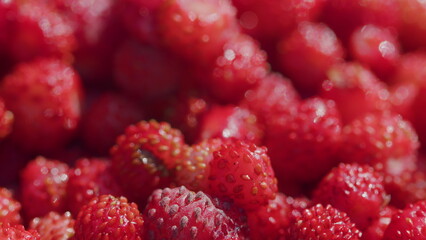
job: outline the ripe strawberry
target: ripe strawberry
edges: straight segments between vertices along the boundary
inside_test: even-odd
[[[72,239],[75,233],[74,226],[75,220],[71,217],[71,213],[67,212],[62,215],[55,212],[51,212],[41,218],[34,218],[30,223],[30,229],[36,230],[41,236],[40,240],[65,240]]]
[[[284,38],[278,43],[278,58],[280,70],[292,80],[296,88],[304,95],[311,95],[316,93],[320,90],[321,84],[326,78],[326,74],[330,67],[335,64],[343,61],[344,51],[339,41],[332,30],[323,24],[306,22],[302,22],[294,31]]]
[[[171,180],[172,174],[171,170],[174,168],[185,146],[182,135],[180,131],[172,128],[168,123],[152,120],[148,122],[142,121],[134,125],[130,125],[125,131],[124,135],[118,137],[116,145],[111,148],[112,169],[118,181],[123,187],[123,189],[130,198],[138,201],[144,202],[151,193],[155,189],[167,186]]]
[[[289,230],[289,236],[285,239],[294,240],[339,240],[343,239],[348,240],[359,240],[362,234],[349,219],[346,214],[328,205],[325,208],[322,204],[318,204],[308,209],[304,210],[302,216],[296,218],[294,223]]]
[[[420,48],[425,47],[426,35],[425,25],[426,21],[426,3],[422,1],[418,0],[398,0],[399,8],[399,16],[402,22],[400,29],[399,29],[401,41],[405,49],[412,50]]]
[[[389,224],[394,213],[396,213],[396,209],[392,208],[393,207],[386,206],[381,210],[379,214],[379,218],[378,218],[372,222],[370,226],[369,226],[363,231],[362,240],[382,240],[383,238],[384,233]]]
[[[109,194],[117,197],[122,195],[121,187],[113,176],[111,169],[111,163],[103,159],[89,159],[86,158],[77,160],[75,168],[70,171],[66,190],[67,194],[67,210],[68,208],[75,217],[83,205],[87,204],[93,197],[101,195]]]
[[[88,239],[92,240],[113,239],[130,239],[139,240],[143,239],[142,232],[144,220],[135,203],[129,203],[125,197],[121,197],[117,198],[110,195],[102,195],[92,199],[91,201],[80,210],[75,222],[75,240],[84,240]]]
[[[0,99],[0,138],[3,138],[7,136],[12,131],[12,127],[14,120],[14,116],[12,112],[7,109],[3,100],[4,99]]]
[[[107,155],[108,151],[114,144],[116,139],[125,129],[129,125],[144,119],[144,113],[141,108],[134,102],[121,94],[111,93],[104,93],[97,98],[87,111],[86,115],[82,118],[82,137],[85,144],[88,148],[96,153],[103,155]]]
[[[264,125],[268,126],[270,119],[274,119],[276,115],[287,113],[291,111],[291,109],[298,105],[299,101],[299,94],[294,88],[290,80],[277,73],[271,73],[259,82],[257,86],[249,90],[245,93],[244,98],[240,104],[243,107],[247,108],[255,114]]]
[[[160,33],[160,39],[165,46],[181,56],[186,58],[199,64],[210,62],[218,56],[219,56],[226,41],[230,39],[239,32],[238,25],[235,15],[235,10],[229,0],[164,0],[161,4],[156,17],[157,24],[157,28]]]
[[[31,62],[18,64],[13,72],[4,78],[1,84],[0,89],[1,94],[4,99],[6,106],[14,115],[14,130],[11,136],[19,146],[36,153],[47,152],[63,147],[72,137],[76,131],[80,116],[80,108],[82,93],[80,80],[76,72],[69,66],[56,59],[39,59]]]
[[[401,115],[406,119],[412,119],[413,111],[415,111],[412,106],[415,100],[417,95],[418,95],[419,89],[415,84],[407,82],[396,83],[391,85],[389,89],[390,93],[390,101],[392,105],[392,111]],[[401,62],[400,60],[400,64],[402,64]]]
[[[37,157],[37,158],[28,163],[21,173],[21,193],[23,210],[25,217],[29,220],[33,218],[43,216],[51,211],[62,212],[65,210],[65,204],[66,186],[68,179],[68,165],[59,161],[49,160],[43,157]]]
[[[337,163],[335,155],[340,145],[341,137],[341,122],[334,102],[329,100],[324,100],[320,98],[314,98],[303,101],[292,113],[276,115],[274,119],[269,120],[265,138],[265,146],[268,148],[274,168],[283,185],[289,180],[307,182],[312,182],[319,179],[323,176]]]
[[[399,208],[403,208],[410,204],[414,203],[418,201],[426,199],[426,173],[420,169],[415,171],[406,171],[402,174],[396,177],[391,178],[387,185],[387,190],[391,195],[391,204]]]
[[[248,225],[250,232],[250,239],[255,240],[260,240],[285,239],[288,227],[290,226],[290,221],[292,206],[288,203],[287,198],[284,194],[278,193],[275,199],[269,201],[267,205],[262,206],[255,210],[247,212],[247,219]]]
[[[188,189],[192,191],[206,191],[208,188],[208,177],[210,173],[210,163],[213,159],[213,152],[218,151],[224,142],[225,141],[219,138],[210,138],[202,141],[185,149],[184,153],[182,155],[182,161],[177,164],[176,169],[176,175],[175,180],[178,185],[183,185]]]
[[[350,48],[352,56],[361,63],[365,64],[367,66],[383,80],[386,81],[392,76],[398,63],[400,55],[400,49],[397,37],[398,36],[389,29],[388,29],[371,25],[365,25],[355,30],[352,34],[350,40]]]
[[[156,190],[152,194],[144,211],[144,218],[145,222],[144,229],[146,239],[206,239],[242,239],[241,226],[237,220],[232,218],[228,215],[229,212],[220,208],[220,202],[201,192],[196,193],[188,190],[184,187],[169,189],[168,188]]]
[[[391,221],[386,229],[384,234],[383,239],[390,240],[400,240],[404,239],[417,240],[421,240],[426,239],[426,201],[420,201],[416,203],[411,205],[400,211],[393,215]]]
[[[263,131],[260,124],[259,124],[256,116],[249,111],[249,110],[231,105],[224,106],[214,105],[204,114],[201,120],[198,136],[198,141],[213,138],[233,138],[252,142],[256,144],[260,144],[263,136]]]
[[[325,98],[334,100],[341,115],[344,124],[350,123],[354,119],[362,116],[370,112],[381,112],[390,108],[389,99],[389,93],[385,84],[378,79],[367,69],[357,63],[342,63],[334,65],[328,72],[328,79],[323,83],[321,96]]]
[[[424,111],[418,110],[423,108],[423,107],[426,102],[426,95],[425,97],[426,89],[426,84],[424,84],[418,88],[418,91],[416,96],[411,106],[411,114],[412,112],[411,119],[410,119],[419,137],[422,149],[426,149],[426,125],[424,124],[426,119],[426,115]]]
[[[119,88],[123,90],[125,94],[141,101],[151,100],[166,97],[176,89],[181,77],[181,67],[176,59],[169,53],[164,50],[147,45],[142,45],[134,40],[128,40],[120,46],[116,53],[114,61],[114,74],[116,83]]]
[[[0,190],[0,222],[6,224],[4,223],[9,223],[13,225],[16,224],[20,224],[22,220],[21,219],[20,211],[21,209],[21,205],[18,201],[13,198],[12,192],[5,188],[1,187]]]
[[[313,201],[325,205],[329,204],[341,211],[346,213],[359,229],[364,229],[371,225],[374,220],[378,218],[381,207],[387,204],[387,200],[382,176],[375,172],[373,168],[369,166],[363,166],[356,164],[341,164],[332,170],[319,184],[313,194]]]
[[[0,223],[0,239],[15,240],[41,240],[39,233],[37,231],[33,230],[26,231],[23,225],[11,225],[8,223]]]
[[[203,77],[202,86],[221,102],[230,103],[237,103],[244,97],[244,93],[249,89],[255,86],[261,80],[265,77],[269,69],[266,53],[263,51],[255,40],[248,36],[243,34],[239,34],[225,43],[222,52],[218,56],[213,63],[208,65],[207,70],[201,69],[204,73]],[[205,70],[209,74],[205,77]]]
[[[262,205],[266,205],[268,201],[274,199],[277,191],[277,182],[265,147],[259,147],[254,144],[237,140],[223,144],[219,150],[213,153],[213,159],[210,163],[210,173],[208,177],[209,183],[209,191],[215,196],[222,196],[231,198],[238,205],[246,210],[255,209]]]

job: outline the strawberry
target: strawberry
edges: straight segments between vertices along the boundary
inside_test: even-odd
[[[341,122],[334,101],[326,100],[319,98],[312,98],[304,101],[296,107],[292,113],[276,115],[274,119],[269,120],[265,138],[265,144],[269,151],[272,163],[276,171],[282,185],[287,184],[287,180],[307,182],[312,182],[319,179],[323,176],[337,163],[335,155],[340,145],[341,137]]]
[[[82,206],[89,202],[93,197],[101,195],[110,194],[117,197],[122,195],[121,187],[113,176],[111,169],[111,163],[103,159],[89,159],[86,158],[77,160],[75,168],[70,171],[66,190],[67,194],[66,198],[67,202],[67,207],[75,217],[77,215]]]
[[[210,163],[210,173],[208,177],[209,183],[209,191],[212,195],[217,196],[229,197],[240,207],[247,210],[255,209],[260,206],[268,204],[268,201],[274,199],[277,192],[277,182],[265,147],[259,147],[254,144],[236,140],[231,142],[222,144],[219,150],[213,153],[213,159]]]
[[[426,173],[421,170],[416,170],[414,171],[406,171],[402,174],[396,177],[391,178],[387,185],[387,190],[392,196],[391,200],[391,204],[399,208],[403,208],[409,204],[415,203],[415,202],[426,199],[426,188],[425,190],[426,182]]]
[[[21,193],[23,210],[25,217],[29,220],[35,217],[43,216],[51,211],[63,212],[65,209],[65,204],[66,186],[68,179],[68,165],[59,161],[51,160],[41,157],[37,157],[37,158],[28,163],[21,173]]]
[[[125,129],[129,125],[144,119],[144,111],[135,102],[127,98],[123,94],[109,93],[104,93],[97,98],[87,111],[82,120],[82,137],[85,144],[88,148],[96,153],[103,155],[107,155],[108,151],[114,144],[116,139]]]
[[[263,136],[263,131],[260,124],[259,124],[256,116],[252,113],[249,110],[231,105],[222,106],[214,105],[204,114],[201,120],[198,136],[199,141],[212,138],[233,138],[252,142],[256,144],[260,144]]]
[[[125,192],[130,198],[138,201],[144,202],[154,189],[164,187],[168,185],[172,176],[172,171],[185,147],[183,137],[180,131],[172,128],[168,123],[152,120],[148,122],[142,121],[135,125],[131,125],[126,129],[124,134],[117,138],[117,144],[111,148],[112,170],[117,178],[118,182],[122,185]]]
[[[339,40],[336,37],[333,31],[325,25],[320,23],[302,22],[294,31],[284,37],[278,44],[278,57],[279,67],[282,72],[292,80],[296,88],[305,96],[309,96],[316,93],[320,90],[321,84],[326,78],[326,74],[329,68],[335,64],[343,61],[344,51]],[[308,67],[309,71],[306,70]]]
[[[383,238],[384,233],[390,222],[393,214],[397,211],[393,208],[392,207],[386,206],[381,210],[379,214],[379,218],[378,218],[372,222],[370,226],[369,226],[363,231],[362,240],[382,240]]]
[[[378,79],[372,72],[357,63],[352,63],[347,63],[337,64],[330,68],[327,74],[328,78],[324,83],[323,81],[321,96],[325,98],[334,100],[341,115],[344,124],[350,123],[354,119],[362,116],[370,112],[380,112],[390,109],[390,105],[388,101],[390,96],[385,84]]]
[[[33,230],[26,231],[23,225],[11,225],[8,223],[0,223],[0,239],[15,240],[41,240],[39,233],[37,231]]]
[[[146,239],[218,239],[243,239],[241,230],[241,226],[237,220],[230,217],[227,211],[220,208],[220,204],[214,199],[202,192],[193,192],[188,190],[184,187],[178,188],[168,188],[155,190],[149,199],[149,201],[144,211],[144,217],[145,221],[144,230]]]
[[[110,195],[102,195],[94,198],[80,210],[75,222],[75,240],[82,240],[89,239],[93,240],[110,239],[130,239],[139,240],[143,239],[142,232],[144,220],[135,203],[129,203],[125,197],[121,197],[117,198]]]
[[[56,59],[39,59],[31,62],[18,64],[13,72],[4,78],[0,86],[0,91],[7,108],[14,113],[14,130],[11,136],[17,144],[25,149],[36,153],[45,152],[50,152],[55,149],[59,149],[67,144],[75,134],[80,117],[82,92],[80,79],[73,68]]]
[[[6,224],[4,223],[9,223],[13,225],[16,224],[20,224],[22,220],[21,219],[20,211],[21,209],[21,204],[16,200],[14,198],[11,191],[5,188],[1,187],[0,190],[0,222]]]
[[[417,133],[418,134],[422,149],[426,149],[426,127],[424,123],[426,119],[426,115],[424,111],[420,111],[423,107],[426,102],[426,95],[425,97],[426,89],[426,84],[423,84],[422,86],[418,88],[418,90],[417,94],[412,103],[411,108],[411,122]]]
[[[67,212],[62,215],[55,212],[51,212],[41,218],[34,218],[30,223],[30,229],[36,230],[41,236],[40,240],[65,240],[72,239],[75,233],[74,226],[75,220],[71,217],[71,213]]]
[[[384,233],[383,239],[390,240],[400,240],[404,239],[417,240],[421,240],[426,238],[426,231],[425,233],[426,225],[426,201],[420,201],[416,203],[408,206],[404,209],[399,211],[393,215],[391,221],[386,229]]]
[[[352,240],[359,240],[362,234],[349,219],[346,214],[328,205],[325,208],[322,204],[318,204],[308,209],[304,210],[301,216],[296,218],[294,223],[289,230],[289,236],[285,239],[294,240],[339,240],[343,239]]]
[[[387,199],[382,176],[375,172],[373,168],[369,166],[363,166],[356,164],[341,164],[335,168],[326,176],[321,181],[314,192],[313,197],[313,201],[325,205],[330,204],[335,208],[346,213],[359,229],[364,229],[371,225],[373,221],[379,218],[379,214],[381,207],[387,204]]]
[[[12,112],[7,109],[3,100],[1,98],[0,101],[0,138],[3,138],[10,134],[11,130],[12,132],[12,127],[14,120],[14,116]]]
[[[399,28],[401,42],[403,43],[403,47],[409,50],[412,50],[424,47],[425,46],[426,36],[425,24],[426,16],[426,3],[422,1],[418,0],[397,0],[399,7],[399,16],[402,22],[400,29]]]
[[[182,155],[182,161],[177,164],[176,169],[176,175],[175,180],[178,185],[183,185],[188,189],[192,191],[206,191],[208,188],[208,177],[210,173],[210,163],[213,159],[213,152],[218,151],[224,142],[225,141],[219,138],[211,138],[202,141],[185,149],[184,153]]]

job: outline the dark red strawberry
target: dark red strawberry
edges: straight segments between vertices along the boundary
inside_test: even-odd
[[[74,226],[75,220],[71,217],[71,213],[67,212],[62,215],[55,212],[51,212],[43,217],[39,218],[34,218],[30,223],[30,229],[36,230],[41,236],[40,240],[65,240],[72,239],[75,233]]]
[[[75,240],[83,240],[90,239],[94,240],[113,239],[127,239],[142,240],[143,225],[144,220],[135,203],[129,203],[125,197],[121,197],[117,198],[110,195],[102,195],[92,199],[91,201],[80,210],[75,222]]]
[[[343,240],[341,239],[350,240],[359,240],[362,234],[350,220],[346,214],[328,205],[325,208],[322,204],[318,204],[308,209],[304,210],[302,215],[294,220],[294,224],[289,228],[289,236],[285,239],[294,240]]]
[[[396,209],[388,206],[381,210],[379,214],[379,218],[378,218],[372,222],[370,226],[369,226],[363,231],[362,240],[382,240],[383,238],[384,233],[390,222],[392,217],[396,212]]]
[[[268,201],[274,199],[277,192],[277,182],[265,147],[259,147],[254,144],[236,140],[231,142],[227,142],[222,145],[219,150],[213,153],[213,159],[210,163],[210,173],[208,177],[209,183],[209,192],[216,196],[228,197],[234,200],[237,205],[247,210],[255,209],[262,205],[266,205]]]
[[[144,226],[145,238],[154,240],[167,239],[212,239],[235,240],[244,239],[242,235],[242,227],[236,219],[231,218],[228,214],[229,212],[220,208],[221,203],[200,191],[196,193],[188,190],[184,187],[169,189],[171,188],[160,189],[153,192],[145,209],[144,214],[145,225]]]
[[[40,235],[37,231],[33,230],[26,231],[23,225],[11,225],[8,223],[0,223],[0,239],[11,240],[41,240]]]
[[[384,187],[383,177],[370,166],[363,166],[356,164],[341,164],[332,170],[319,184],[313,194],[313,201],[325,205],[329,204],[341,211],[346,213],[359,229],[364,229],[371,225],[379,217],[379,213],[381,209],[388,201]]]
[[[1,187],[0,190],[0,222],[6,224],[4,223],[9,223],[13,225],[18,224],[20,224],[22,221],[20,213],[21,209],[21,204],[16,200],[14,198],[11,191],[5,188]]]

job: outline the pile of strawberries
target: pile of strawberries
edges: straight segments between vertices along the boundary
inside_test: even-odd
[[[426,2],[421,0],[0,0],[0,240],[135,240],[150,239],[303,240],[426,240]]]

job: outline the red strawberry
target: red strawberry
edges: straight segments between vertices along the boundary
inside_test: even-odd
[[[41,240],[39,233],[37,231],[33,230],[26,231],[23,225],[11,225],[7,223],[0,223],[0,239],[15,240]]]
[[[80,80],[76,72],[69,66],[56,59],[40,59],[31,62],[18,64],[14,71],[3,79],[0,88],[0,92],[7,106],[14,114],[14,130],[11,136],[18,145],[26,149],[37,153],[50,151],[58,149],[64,146],[72,137],[76,131],[80,116],[80,108],[82,93]]]
[[[388,206],[381,210],[379,214],[379,218],[378,218],[372,222],[370,226],[369,226],[363,231],[362,240],[382,240],[383,238],[384,233],[390,222],[393,215],[396,211],[397,210],[393,208]]]
[[[221,146],[224,142],[224,140],[217,138],[212,138],[204,140],[199,143],[185,149],[184,153],[182,155],[182,161],[177,164],[176,169],[176,175],[175,180],[178,185],[182,185],[192,191],[206,191],[208,188],[208,177],[210,173],[210,163],[213,159],[213,152],[219,150]]]
[[[335,155],[340,145],[341,137],[341,122],[334,102],[329,100],[324,100],[320,98],[314,98],[303,101],[292,113],[283,113],[275,116],[275,118],[269,120],[266,131],[265,144],[269,151],[274,169],[276,171],[282,185],[285,185],[288,180],[296,181],[311,182],[319,179],[323,176],[337,163]]]
[[[400,211],[393,215],[391,221],[386,229],[384,234],[383,239],[390,240],[421,240],[426,239],[426,201],[420,201],[416,203],[411,205]]]
[[[329,204],[341,211],[347,213],[350,218],[356,225],[360,229],[364,229],[371,225],[374,220],[378,218],[381,207],[387,204],[387,200],[382,176],[375,172],[373,168],[368,166],[363,166],[356,164],[341,164],[332,170],[319,184],[313,194],[313,201],[325,205]]]
[[[267,205],[259,207],[259,208],[253,211],[247,212],[247,217],[248,225],[250,232],[250,239],[255,240],[266,240],[285,239],[287,229],[290,225],[290,221],[292,206],[288,203],[287,198],[284,194],[278,193],[275,199],[269,201]]]
[[[12,192],[5,188],[0,187],[0,222],[3,223],[9,223],[13,225],[16,224],[20,224],[22,220],[21,219],[20,211],[21,209],[21,205],[18,201],[13,198]]]
[[[426,101],[426,84],[423,84],[420,88],[419,86],[418,92],[412,104],[410,109],[412,114],[410,119],[413,126],[418,134],[422,149],[426,149],[426,126],[425,122],[426,118],[426,114],[424,110],[423,112],[422,110]]]
[[[209,191],[214,195],[228,197],[234,200],[236,204],[245,209],[255,209],[262,205],[266,205],[268,201],[274,199],[277,191],[277,182],[265,147],[259,147],[254,144],[236,140],[231,142],[222,144],[221,148],[217,151],[213,153],[214,158],[210,163],[210,173],[208,178],[209,182]]]
[[[28,220],[37,217],[43,216],[51,211],[63,212],[65,209],[65,204],[66,186],[68,179],[68,165],[59,161],[49,160],[43,157],[38,157],[30,162],[29,162],[21,174],[21,191],[23,210]]]
[[[154,240],[167,239],[219,239],[234,240],[243,239],[240,225],[237,220],[230,217],[227,211],[220,209],[220,203],[210,197],[202,192],[192,192],[183,187],[171,189],[167,188],[154,191],[149,200],[144,212],[145,226],[144,224],[145,238]]]
[[[400,18],[402,22],[401,26],[399,29],[400,34],[400,38],[403,44],[404,48],[411,50],[425,47],[426,35],[425,25],[426,21],[426,3],[420,0],[398,0],[399,8]]]
[[[157,16],[158,27],[160,34],[160,38],[164,45],[173,51],[186,58],[199,64],[200,63],[210,62],[219,55],[225,42],[234,36],[239,32],[238,25],[235,15],[235,10],[229,0],[166,0],[161,3]]]
[[[142,121],[135,125],[131,125],[126,129],[125,134],[118,137],[116,145],[111,149],[112,167],[113,172],[116,176],[118,181],[123,187],[123,189],[128,195],[132,199],[143,202],[152,192],[155,189],[167,186],[171,180],[172,174],[171,170],[174,168],[182,153],[185,146],[183,137],[180,131],[171,127],[168,123],[152,120],[148,122]]]
[[[65,240],[72,239],[75,233],[74,229],[74,225],[75,221],[74,220],[69,212],[67,212],[62,215],[55,212],[51,212],[41,218],[34,218],[30,223],[30,229],[36,230],[41,236],[40,240]]]
[[[379,112],[390,109],[390,105],[388,101],[390,96],[385,84],[378,79],[367,69],[357,63],[343,63],[341,64],[337,64],[328,71],[328,80],[323,83],[322,90],[322,97],[334,100],[341,115],[344,124],[350,123],[354,119],[362,116],[370,112]]]
[[[14,116],[12,112],[7,109],[3,100],[4,99],[0,99],[0,138],[3,138],[7,136],[12,131],[12,127],[14,120]]]
[[[230,103],[236,103],[244,97],[244,92],[253,87],[266,76],[269,66],[266,60],[267,57],[265,52],[261,50],[257,42],[247,35],[240,34],[225,43],[222,52],[218,56],[213,63],[209,65],[207,70],[201,69],[203,72],[203,87],[221,102]],[[207,77],[205,77],[205,71],[207,71]]]
[[[341,239],[350,240],[359,240],[362,234],[350,220],[344,212],[341,212],[329,205],[325,206],[318,204],[308,209],[304,210],[302,215],[296,218],[294,224],[290,227],[288,239],[291,240],[343,240]]]
[[[85,116],[82,120],[82,126],[83,124],[82,133],[83,141],[88,148],[99,154],[106,155],[108,151],[114,144],[116,139],[125,129],[129,125],[144,119],[144,113],[141,108],[134,102],[120,94],[110,93],[105,93],[98,97],[88,110]]]
[[[77,216],[78,213],[82,206],[89,202],[93,197],[101,195],[110,194],[117,197],[122,195],[121,187],[113,176],[111,169],[111,163],[103,159],[89,159],[85,158],[77,160],[75,168],[70,171],[66,190],[67,194],[67,208],[72,212],[73,216]]]
[[[406,171],[402,174],[396,177],[390,178],[390,180],[387,184],[387,191],[392,195],[391,200],[391,204],[397,207],[402,208],[409,204],[414,203],[418,201],[426,199],[426,172],[419,170],[413,171]]]
[[[296,87],[301,91],[302,95],[311,95],[316,93],[320,90],[321,84],[326,78],[326,74],[329,68],[335,64],[343,61],[344,51],[339,41],[332,30],[325,25],[318,23],[302,22],[295,30],[278,43],[278,55],[280,70],[291,79]]]
[[[144,220],[135,203],[129,203],[125,197],[121,197],[117,198],[110,195],[102,195],[92,199],[91,201],[80,210],[75,222],[75,240],[84,240],[89,239],[93,240],[114,239],[126,239],[143,240],[142,233]]]
[[[200,123],[200,127],[198,135],[198,139],[199,141],[212,138],[233,138],[252,142],[256,144],[260,144],[263,136],[263,131],[255,115],[246,109],[230,105],[224,106],[215,105],[203,115]]]

